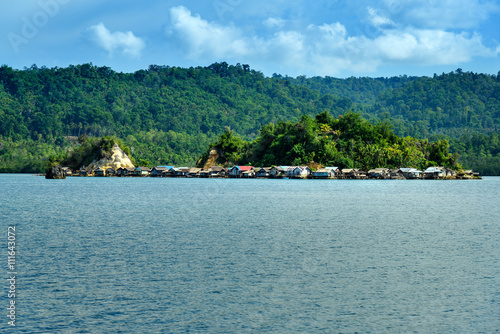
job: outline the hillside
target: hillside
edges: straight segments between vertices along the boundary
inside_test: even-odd
[[[353,78],[348,79],[265,76],[247,65],[216,63],[206,67],[186,68],[151,65],[148,69],[130,73],[118,73],[107,67],[97,67],[90,64],[77,65],[64,68],[39,68],[34,65],[24,70],[15,70],[5,65],[0,68],[0,171],[41,171],[49,156],[57,155],[75,145],[69,138],[84,135],[89,137],[116,136],[129,146],[132,154],[153,164],[174,164],[193,165],[209,144],[229,127],[247,141],[255,139],[263,125],[282,121],[298,122],[304,114],[312,117],[327,110],[334,118],[353,110],[374,124],[384,119],[393,124],[395,134],[433,140],[448,139],[451,145],[450,150],[466,156],[467,167],[475,169],[481,164],[482,173],[499,160],[498,131],[500,124],[500,76],[469,73],[458,71],[433,77]],[[477,142],[478,135],[482,139],[477,151],[473,151]],[[473,141],[466,147],[459,144],[464,140]]]
[[[307,78],[303,75],[296,78],[284,77],[292,83],[301,86],[305,86],[313,90],[318,91],[322,94],[328,94],[336,96],[341,96],[349,99],[355,103],[366,105],[372,105],[382,93],[392,89],[399,88],[412,81],[420,79],[416,77],[403,76],[387,78],[380,77],[376,78],[362,77],[358,78],[354,77],[343,79],[326,76],[327,77],[317,77]],[[275,77],[284,79],[280,75]]]

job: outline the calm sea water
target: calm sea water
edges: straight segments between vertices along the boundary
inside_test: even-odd
[[[500,329],[500,178],[490,177],[480,181],[271,180],[114,178],[69,178],[65,180],[52,180],[26,175],[0,175],[0,218],[3,232],[4,268],[7,262],[7,226],[17,226],[16,332],[31,333],[407,333],[495,333]],[[2,304],[1,330],[7,330],[7,285],[4,279]]]

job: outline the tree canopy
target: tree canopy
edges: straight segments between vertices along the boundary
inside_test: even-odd
[[[118,73],[109,68],[85,64],[51,68],[32,66],[23,70],[13,69],[6,65],[0,66],[0,172],[25,171],[41,171],[49,156],[58,155],[77,145],[76,138],[82,135],[90,137],[114,136],[123,140],[136,158],[146,160],[153,164],[174,164],[193,165],[209,144],[214,142],[229,127],[245,141],[252,141],[268,132],[266,140],[285,131],[292,136],[292,148],[282,138],[271,148],[274,153],[289,148],[288,157],[293,160],[305,159],[311,151],[330,157],[334,149],[325,146],[323,153],[308,147],[317,147],[323,139],[311,135],[317,115],[326,111],[339,124],[322,120],[324,137],[336,136],[331,131],[352,134],[354,143],[392,128],[393,133],[401,137],[411,136],[431,141],[446,140],[450,143],[450,151],[461,155],[460,161],[469,168],[475,169],[479,166],[489,173],[498,169],[487,167],[497,164],[499,151],[495,143],[500,123],[500,76],[458,71],[431,77],[355,78],[342,79],[300,76],[296,78],[278,75],[268,77],[244,64],[230,65],[222,61],[205,67],[187,68],[153,65],[133,73]],[[372,133],[350,133],[355,130],[340,119],[341,114],[356,125],[371,124],[377,128]],[[288,131],[290,126],[297,123],[303,130]],[[347,114],[351,111],[366,120],[360,121]],[[482,144],[462,145],[463,141],[476,143],[482,137]],[[341,149],[355,145],[341,141]],[[260,146],[265,148],[265,139]]]
[[[253,142],[245,142],[228,130],[210,147],[200,161],[198,165],[203,166],[211,150],[216,150],[220,157],[218,162],[224,165],[241,164],[251,164],[257,166],[290,165],[313,165],[334,166],[345,168],[358,168],[366,170],[382,167],[396,168],[405,167],[413,167],[421,169],[431,166],[443,166],[458,169],[462,168],[457,162],[457,156],[449,153],[449,142],[445,139],[431,143],[427,140],[421,140],[410,137],[401,138],[395,135],[389,123],[380,122],[374,126],[357,113],[349,112],[336,119],[330,115],[328,111],[324,111],[314,118],[304,115],[298,123],[287,122],[271,123],[262,127],[259,135]]]

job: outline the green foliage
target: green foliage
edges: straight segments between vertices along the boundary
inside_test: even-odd
[[[139,159],[138,161],[138,165],[144,167],[154,167],[149,160],[145,159]]]
[[[91,64],[71,65],[65,68],[39,68],[35,65],[23,70],[15,70],[5,65],[0,67],[0,144],[0,172],[15,171],[42,171],[49,157],[65,152],[76,144],[73,138],[84,135],[90,138],[108,136],[124,139],[118,143],[125,152],[149,161],[153,165],[164,164],[193,165],[196,158],[230,126],[245,142],[259,137],[260,143],[254,150],[244,150],[241,155],[228,152],[227,163],[238,160],[249,161],[255,157],[268,164],[285,156],[289,162],[326,161],[339,161],[339,165],[352,166],[356,164],[367,166],[379,161],[416,161],[429,157],[420,157],[412,150],[407,152],[397,147],[396,136],[424,138],[434,141],[446,139],[450,144],[450,151],[460,154],[459,162],[466,167],[496,173],[497,159],[492,133],[498,133],[500,124],[500,76],[458,71],[432,77],[352,78],[342,79],[299,76],[295,78],[277,75],[269,78],[245,65],[221,62],[206,67],[186,68],[154,65],[134,73],[118,73],[107,67],[98,67]],[[473,153],[470,146],[461,145],[460,138],[484,134],[485,143],[471,146],[483,153]],[[445,153],[440,145],[425,152],[441,160]],[[393,147],[379,151],[374,147]],[[338,152],[348,152],[349,158]]]
[[[387,78],[367,78],[369,77],[358,78],[352,77],[344,79],[329,77],[330,76],[306,78],[305,76],[300,76],[294,79],[287,77],[285,78],[295,85],[304,86],[315,91],[319,91],[322,95],[340,96],[344,98],[344,103],[352,103],[352,102],[369,105],[375,102],[379,95],[386,91],[402,87],[402,86],[419,78],[415,77],[409,77],[403,74],[403,76]]]
[[[454,138],[450,139],[450,150],[456,154],[460,151],[460,156],[458,160],[465,167],[474,166],[474,171],[478,172],[482,175],[500,175],[500,132],[494,132],[490,134],[481,134],[479,133],[465,134],[458,138]]]
[[[60,157],[64,157],[66,153],[63,149],[54,143],[50,143],[35,141],[31,139],[22,139],[14,141],[9,138],[4,138],[0,135],[0,171],[10,173],[44,172],[48,164],[60,159]],[[49,159],[53,156],[52,160]]]
[[[424,138],[434,134],[443,134],[455,137],[460,135],[466,130],[474,130],[480,132],[486,132],[497,131],[500,126],[500,85],[495,75],[458,72],[448,74],[436,75],[432,78],[424,77],[414,79],[396,89],[384,91],[367,111],[371,114],[383,119],[392,117],[396,132],[400,135],[410,135]]]
[[[234,131],[227,127],[225,131],[214,144],[211,145],[212,149],[215,149],[219,155],[219,157],[216,162],[220,165],[233,165],[242,160],[246,153],[247,144],[240,136],[235,135]]]
[[[335,119],[327,112],[323,112],[314,119],[304,115],[298,123],[282,122],[275,124],[268,124],[262,127],[259,137],[252,142],[245,143],[228,129],[219,139],[216,144],[212,145],[201,160],[206,160],[209,151],[215,148],[219,151],[231,152],[232,164],[245,164],[250,163],[257,166],[286,165],[303,165],[315,162],[323,165],[338,166],[342,168],[361,168],[365,170],[380,167],[414,167],[422,169],[431,165],[437,165],[455,168],[458,167],[455,156],[448,152],[449,145],[447,140],[440,140],[434,143],[430,143],[426,140],[419,140],[411,137],[401,138],[396,136],[388,123],[380,123],[374,126],[356,113],[350,112]]]

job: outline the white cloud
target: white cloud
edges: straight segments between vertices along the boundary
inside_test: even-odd
[[[305,44],[305,36],[298,32],[294,31],[281,31],[276,33],[273,37],[263,43],[261,56],[268,61],[279,64],[280,66],[299,67],[303,66],[303,62],[307,59],[307,47]]]
[[[345,39],[347,35],[347,31],[345,27],[346,26],[344,26],[338,22],[331,24],[322,24],[324,25],[318,27],[314,25],[309,25],[308,29],[311,30],[311,29],[315,29],[317,27],[324,35],[336,40],[340,39],[341,40]]]
[[[241,37],[241,33],[237,28],[229,26],[223,26],[208,22],[202,19],[199,15],[193,16],[189,10],[182,6],[171,8],[170,13],[172,23],[167,33],[174,36],[188,51],[188,57],[193,58],[214,57],[216,58],[241,56],[248,53],[248,41]]]
[[[373,41],[374,47],[379,52],[379,56],[386,61],[400,61],[413,64],[422,65],[449,65],[469,61],[475,56],[495,56],[495,52],[483,46],[480,35],[475,34],[471,36],[465,33],[457,34],[440,30],[421,30],[409,29],[403,32],[392,31],[381,36]]]
[[[371,7],[368,7],[367,10],[368,10],[369,18],[370,23],[376,27],[389,26],[393,26],[395,23],[389,18],[385,15],[382,15],[379,10],[375,9]]]
[[[102,22],[93,26],[88,29],[91,35],[91,39],[99,46],[105,50],[112,56],[115,52],[119,52],[135,58],[139,57],[145,46],[145,42],[141,38],[137,37],[131,32],[119,32],[121,31],[111,32],[106,27]]]
[[[272,35],[257,35],[254,31],[246,32],[231,25],[224,26],[203,20],[199,15],[193,15],[184,7],[171,8],[171,24],[169,28],[169,37],[173,38],[183,45],[187,56],[204,62],[221,61],[247,62],[258,68],[269,68],[274,72],[285,70],[292,75],[302,74],[313,75],[337,75],[343,72],[367,73],[376,71],[380,65],[396,63],[421,66],[438,65],[454,65],[468,61],[477,56],[489,57],[498,55],[498,50],[486,48],[483,44],[480,35],[474,34],[449,32],[442,29],[425,29],[408,26],[393,29],[396,23],[376,9],[369,10],[371,23],[378,26],[379,32],[376,36],[350,35],[344,25],[339,22],[319,25],[312,24],[303,29],[297,28],[293,30],[278,27],[281,23],[280,19],[275,18],[264,20],[263,25],[278,28]]]
[[[266,27],[271,28],[281,28],[284,26],[285,22],[284,20],[280,18],[270,17],[263,22]]]

